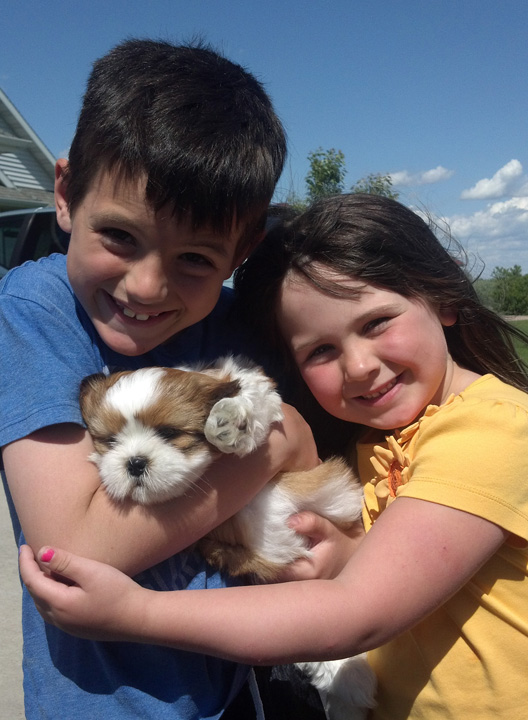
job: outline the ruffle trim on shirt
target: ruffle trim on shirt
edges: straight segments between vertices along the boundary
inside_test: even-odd
[[[397,496],[400,488],[407,483],[411,459],[406,450],[418,430],[423,420],[434,415],[441,409],[452,403],[456,397],[452,393],[441,406],[435,405],[429,405],[419,420],[401,431],[397,431],[393,434],[386,437],[386,445],[377,445],[373,447],[374,455],[369,459],[376,475],[369,481],[374,487],[374,491],[377,498],[380,511],[389,505]]]

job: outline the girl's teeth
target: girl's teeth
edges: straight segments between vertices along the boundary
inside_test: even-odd
[[[393,388],[396,383],[396,379],[394,379],[389,385],[382,390],[376,393],[368,395],[364,395],[363,398],[368,399],[374,399],[381,396],[385,394],[390,390]]]

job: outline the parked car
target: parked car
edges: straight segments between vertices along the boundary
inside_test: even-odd
[[[55,252],[63,253],[67,251],[70,236],[59,227],[56,220],[55,208],[49,207],[8,211],[0,213],[0,278],[11,268],[21,264],[27,260],[35,260]]]

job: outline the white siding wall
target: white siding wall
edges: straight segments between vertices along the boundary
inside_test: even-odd
[[[16,188],[23,188],[40,189],[49,191],[53,191],[53,183],[49,176],[31,153],[25,148],[17,148],[10,152],[0,153],[0,170],[13,184]]]
[[[36,145],[38,138],[33,139],[31,129],[25,128],[25,121],[16,115],[16,110],[11,107],[7,98],[3,101],[0,95],[0,176],[4,176],[4,183],[0,179],[0,185],[5,184],[6,180],[19,190],[36,190],[53,191],[54,176],[53,163],[48,161],[43,150]]]

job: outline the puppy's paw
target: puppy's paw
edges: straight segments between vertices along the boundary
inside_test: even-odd
[[[255,436],[255,425],[252,406],[246,399],[239,396],[232,398],[223,398],[214,405],[205,424],[204,431],[206,439],[223,453],[229,454],[233,453],[242,456],[250,453],[257,447],[259,438]]]

